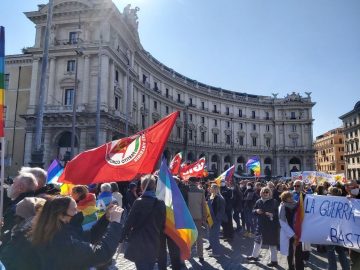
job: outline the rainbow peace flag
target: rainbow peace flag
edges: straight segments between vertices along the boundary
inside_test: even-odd
[[[78,210],[82,212],[84,216],[84,220],[82,224],[83,229],[85,230],[89,230],[96,223],[97,219],[97,213],[98,209],[96,206],[96,198],[94,194],[90,193],[88,193],[85,199],[82,200],[77,203],[77,206]]]
[[[191,258],[191,248],[197,238],[198,234],[195,224],[184,199],[166,164],[166,160],[163,158],[159,172],[159,178],[156,191],[157,197],[165,202],[166,208],[166,217],[165,232],[176,244],[179,247],[181,259],[184,260]]]
[[[57,183],[58,178],[59,178],[62,173],[64,169],[63,167],[57,159],[55,159],[50,165],[48,168],[47,173],[47,183]]]
[[[254,157],[249,158],[249,159],[246,164],[246,167],[251,170],[253,171],[255,176],[260,176],[260,161],[259,157],[254,156]]]
[[[2,26],[0,26],[0,137],[4,137],[4,112],[5,92],[5,42],[5,28]]]
[[[234,174],[234,169],[235,169],[234,165],[232,166],[220,175],[214,180],[217,185],[220,186],[221,182],[226,182],[230,183]]]

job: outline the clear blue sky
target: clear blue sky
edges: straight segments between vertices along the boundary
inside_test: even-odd
[[[205,0],[113,0],[121,11],[127,3],[140,7],[139,15],[139,32],[143,47],[159,60],[180,73],[198,81],[225,89],[261,95],[270,95],[277,92],[281,98],[294,90],[302,94],[306,91],[312,92],[313,101],[317,103],[313,109],[314,125],[314,136],[341,125],[339,116],[351,110],[360,97],[360,0],[354,0],[227,0],[221,1]],[[6,54],[20,53],[21,48],[34,45],[35,27],[21,12],[36,10],[37,4],[48,2],[40,0],[2,0],[2,9],[1,24],[5,25],[7,33]]]

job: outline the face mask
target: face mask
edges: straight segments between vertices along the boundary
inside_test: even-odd
[[[354,188],[356,189],[352,189],[350,192],[352,195],[357,196],[359,193],[359,188]]]
[[[73,216],[70,221],[70,224],[78,226],[81,226],[84,220],[84,217],[82,212],[79,212]]]

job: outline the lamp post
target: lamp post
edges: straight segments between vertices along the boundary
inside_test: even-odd
[[[195,156],[195,162],[197,159],[197,125],[195,125],[195,132],[194,136],[195,142],[194,148]]]
[[[44,107],[46,83],[48,59],[49,45],[49,41],[50,29],[52,22],[53,4],[54,0],[49,0],[48,7],[47,20],[44,39],[44,46],[42,59],[40,84],[39,101],[37,112],[35,129],[35,138],[31,156],[31,162],[28,164],[33,167],[43,167],[43,153],[42,136]]]
[[[79,27],[77,30],[77,46],[75,51],[76,53],[75,77],[75,81],[73,97],[73,105],[72,124],[71,143],[70,159],[74,158],[74,152],[76,137],[76,117],[77,101],[78,81],[78,70],[79,56],[83,55],[82,49],[79,48],[80,36],[81,31],[80,18],[79,21]]]

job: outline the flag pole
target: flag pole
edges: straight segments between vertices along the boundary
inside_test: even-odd
[[[0,174],[1,180],[1,188],[0,205],[0,213],[1,215],[0,226],[3,220],[3,212],[4,194],[4,158],[5,141],[4,137],[1,137],[1,176]],[[1,235],[1,229],[0,231],[0,237]]]

